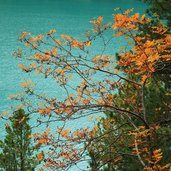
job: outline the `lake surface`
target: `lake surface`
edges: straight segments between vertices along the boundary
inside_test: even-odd
[[[8,109],[11,105],[15,105],[16,102],[10,101],[6,98],[11,94],[17,93],[21,91],[20,86],[20,82],[22,82],[24,78],[32,78],[33,76],[29,74],[25,74],[20,71],[17,66],[18,61],[12,56],[13,51],[17,49],[22,45],[17,41],[19,33],[23,31],[28,31],[34,34],[41,34],[47,32],[52,29],[56,29],[59,34],[67,34],[78,38],[91,26],[89,21],[95,17],[102,16],[108,21],[112,19],[112,13],[114,12],[114,8],[120,7],[123,10],[131,8],[134,8],[136,12],[144,13],[145,9],[145,5],[137,0],[28,0],[0,0],[0,60],[0,111],[4,111]],[[47,81],[42,83],[45,88],[49,86]],[[4,121],[0,120],[1,124],[0,129],[3,130]],[[1,131],[0,136],[4,138],[4,131]],[[35,81],[39,82],[39,77],[35,77]],[[51,86],[57,86],[52,84]]]

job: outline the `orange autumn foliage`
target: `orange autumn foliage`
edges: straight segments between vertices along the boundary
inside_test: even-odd
[[[40,95],[37,91],[32,88],[34,84],[30,81],[23,82],[21,86],[25,89],[25,93],[17,96],[16,99],[21,101],[34,113],[38,113],[43,119],[37,119],[38,125],[45,124],[50,127],[51,123],[55,123],[56,135],[52,134],[49,130],[42,133],[35,134],[34,137],[38,147],[47,146],[51,151],[45,157],[41,152],[38,156],[38,159],[44,162],[44,168],[65,169],[78,162],[87,155],[86,152],[96,140],[107,139],[111,137],[109,132],[97,138],[98,131],[103,129],[94,122],[94,128],[89,128],[81,119],[101,112],[116,113],[121,117],[116,119],[103,119],[103,128],[110,130],[117,121],[124,119],[128,121],[130,126],[128,143],[133,152],[129,155],[135,155],[141,166],[146,170],[163,170],[168,168],[170,164],[160,165],[164,155],[160,148],[151,148],[151,141],[156,141],[155,137],[160,129],[158,122],[152,123],[148,122],[149,113],[146,112],[146,107],[145,100],[148,95],[144,95],[144,90],[148,85],[153,76],[159,71],[162,71],[166,64],[171,61],[171,36],[167,29],[164,25],[160,24],[152,26],[149,19],[144,15],[140,16],[138,13],[131,15],[132,10],[128,10],[123,13],[113,14],[113,21],[105,24],[102,15],[90,23],[94,26],[85,35],[85,40],[81,41],[68,35],[62,34],[59,40],[54,37],[55,30],[51,30],[45,35],[40,35],[31,37],[29,33],[23,32],[20,39],[29,48],[33,49],[33,54],[27,58],[30,63],[26,66],[20,63],[19,66],[24,72],[35,72],[44,76],[53,78],[60,88],[57,92],[63,90],[65,93],[57,100],[55,92],[53,97]],[[120,49],[118,61],[115,56],[107,53],[107,47],[112,39],[115,38],[114,46],[117,42],[117,38],[126,38],[126,45]],[[30,100],[27,104],[27,100],[23,101],[25,94],[34,99],[40,101],[43,107],[38,106]],[[73,131],[67,125],[69,121],[79,122],[80,128]],[[97,51],[90,53],[98,38],[102,38],[102,46],[96,47]],[[109,161],[114,165],[122,161],[122,157],[119,153],[116,158]],[[143,26],[147,26],[150,31],[143,35],[141,30]],[[46,38],[52,42],[50,47],[46,46]],[[113,34],[107,39],[105,33],[108,31]],[[46,47],[44,51],[38,46],[41,44]],[[105,163],[108,159],[100,160],[101,165]],[[153,38],[151,34],[157,34],[158,38]],[[114,153],[118,150],[110,148],[111,152]],[[156,108],[155,112],[159,112],[163,110]],[[21,53],[16,53],[21,58]],[[134,93],[129,93],[131,88]],[[171,107],[166,103],[167,108]],[[59,127],[58,120],[61,125]],[[121,139],[121,143],[125,140]],[[120,95],[125,94],[125,96]]]
[[[38,161],[42,161],[44,158],[44,154],[45,153],[41,152],[37,154],[37,157]]]

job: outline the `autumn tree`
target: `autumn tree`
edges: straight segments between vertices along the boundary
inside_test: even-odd
[[[128,118],[123,116],[121,118],[119,113],[113,112],[106,112],[106,117],[102,118],[101,119],[98,124],[100,129],[96,133],[96,137],[104,137],[96,140],[89,149],[90,155],[92,159],[90,166],[91,170],[96,170],[100,169],[105,171],[106,170],[113,170],[117,169],[122,170],[144,170],[138,159],[137,155],[132,154],[132,150],[131,146],[133,139],[130,137],[129,133],[132,128]],[[171,98],[167,95],[170,90],[170,81],[169,77],[170,69],[170,61],[158,61],[158,64],[156,62],[156,68],[162,68],[158,71],[156,70],[148,81],[144,89],[144,97],[146,111],[148,114],[148,122],[152,124],[157,122],[160,126],[160,131],[155,132],[155,136],[151,141],[153,148],[161,148],[164,154],[162,162],[164,164],[170,162],[169,156],[171,155],[170,146],[167,142],[170,140],[170,121],[171,119],[170,114],[170,110],[168,106]],[[133,97],[138,93],[134,86],[133,87],[126,81],[123,82],[123,88],[118,90],[118,93],[113,95],[116,102],[117,102],[117,106],[121,106],[123,108],[134,108],[136,105],[128,101],[123,103],[123,99],[127,99],[131,97],[135,100]],[[156,23],[161,24],[157,21],[152,23],[140,27],[137,37],[142,36],[149,34],[152,40],[162,39],[163,35],[154,33],[152,33],[152,29],[147,30],[147,28],[154,27]],[[139,78],[139,76],[132,74],[128,74],[127,77],[132,80],[137,81]],[[123,67],[117,66],[115,67],[121,70],[125,70],[127,66]],[[136,99],[136,104],[141,104],[141,99]],[[116,58],[120,61],[120,55],[116,53]],[[133,123],[140,124],[138,120]],[[159,63],[162,62],[163,68]]]
[[[19,64],[19,67],[25,72],[35,72],[42,75],[46,78],[51,78],[57,83],[58,87],[56,93],[52,96],[41,94],[34,88],[35,84],[30,80],[25,81],[20,85],[25,89],[21,93],[13,96],[12,98],[21,102],[21,105],[27,107],[29,112],[41,115],[37,120],[37,125],[46,124],[49,128],[42,133],[39,132],[33,135],[38,147],[45,147],[50,150],[39,155],[39,159],[42,161],[43,169],[66,170],[73,166],[78,167],[80,162],[89,160],[88,155],[93,156],[95,151],[104,156],[104,160],[100,158],[92,164],[100,169],[107,165],[114,169],[118,167],[118,163],[125,162],[129,158],[123,158],[123,154],[122,147],[127,148],[128,153],[133,156],[140,169],[149,170],[165,170],[169,168],[170,164],[162,160],[166,153],[160,146],[156,146],[151,142],[158,142],[158,134],[162,129],[162,122],[166,122],[170,120],[169,105],[167,100],[170,96],[169,85],[167,90],[163,95],[166,101],[162,101],[158,96],[161,105],[149,101],[153,99],[150,88],[160,85],[154,92],[153,95],[160,92],[165,85],[160,79],[156,81],[154,75],[164,70],[165,63],[171,61],[171,36],[168,31],[167,27],[160,23],[155,26],[151,24],[151,20],[145,17],[145,15],[141,16],[137,13],[131,14],[132,9],[124,12],[119,12],[113,15],[113,21],[105,24],[102,16],[91,21],[93,26],[85,35],[85,39],[79,40],[70,36],[62,34],[59,38],[55,34],[56,30],[51,30],[45,35],[32,36],[27,32],[21,32],[20,42],[24,43],[27,48],[31,49],[31,54],[27,57],[25,53],[20,49],[14,54],[21,59],[27,60],[28,64]],[[73,130],[67,126],[69,122],[82,122],[81,118],[86,118],[90,116],[96,116],[97,121],[101,112],[114,113],[116,118],[108,117],[102,121],[102,125],[95,124],[93,128],[88,126]],[[117,43],[120,39],[125,40],[125,46],[120,48],[117,61],[115,54],[117,48],[118,49]],[[51,131],[51,123],[59,123],[54,134],[54,127]],[[58,93],[62,91],[65,92],[62,97],[58,98]],[[121,140],[117,147],[113,146],[117,141]],[[146,35],[141,29],[146,26]],[[105,151],[103,144],[109,144]],[[111,131],[114,138],[109,138]],[[149,103],[154,103],[152,107]],[[156,34],[157,38],[152,37]],[[105,124],[107,129],[103,128]],[[96,142],[97,146],[93,147]],[[170,132],[166,135],[170,135]]]
[[[131,145],[134,140],[129,134],[132,129],[132,125],[130,123],[129,118],[122,116],[121,118],[118,113],[114,112],[107,112],[105,118],[101,118],[98,124],[100,129],[96,133],[96,137],[102,137],[95,140],[89,148],[90,154],[92,156],[92,160],[90,163],[90,167],[95,170],[97,170],[100,168],[104,170],[113,170],[117,169],[122,170],[144,170],[138,158],[138,156],[132,153],[132,149]],[[170,141],[171,128],[169,110],[168,105],[171,97],[166,96],[167,91],[164,87],[161,80],[156,80],[156,78],[153,78],[148,81],[148,85],[145,90],[146,97],[145,102],[146,100],[146,110],[149,114],[148,116],[148,120],[150,124],[156,123],[160,124],[160,129],[155,132],[155,136],[151,139],[150,144],[151,142],[151,148],[160,148],[164,154],[163,159],[161,162],[163,165],[170,162],[170,154],[171,156],[170,144],[167,142]],[[126,87],[126,91],[121,91],[118,95],[114,95],[118,102],[118,104],[124,108],[131,108],[135,107],[132,103],[128,103],[122,104],[123,99],[128,98],[128,96],[133,96],[136,92],[134,88],[129,86],[128,90],[128,84],[124,82],[123,86]],[[133,121],[138,125],[141,124],[138,119]],[[135,102],[138,103],[138,100]]]
[[[0,141],[0,147],[1,151],[0,156],[0,169],[3,171],[3,170],[8,171],[33,171],[38,163],[36,159],[36,157],[34,157],[34,148],[32,144],[30,136],[31,136],[31,129],[28,122],[29,118],[27,114],[26,115],[23,109],[18,109],[20,110],[15,111],[11,117],[10,118],[11,125],[7,124],[5,125],[6,127],[6,136],[4,140],[5,141]]]

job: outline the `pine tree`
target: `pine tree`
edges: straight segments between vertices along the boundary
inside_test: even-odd
[[[35,158],[33,154],[34,154],[34,147],[32,146],[30,137],[31,133],[31,128],[28,122],[29,122],[29,116],[25,113],[23,109],[19,109],[19,110],[14,112],[12,117],[10,119],[11,125],[10,127],[7,123],[6,126],[6,133],[7,133],[5,138],[4,141],[0,141],[0,146],[1,150],[0,157],[0,169],[6,171],[33,171],[38,163],[37,164],[36,157]]]
[[[168,27],[171,28],[171,12],[170,7],[171,9],[171,4],[169,0],[141,0],[144,2],[148,4],[149,6],[148,10],[147,8],[147,12],[150,16],[154,16],[154,14],[158,14],[162,20],[163,19],[167,21],[167,23]]]

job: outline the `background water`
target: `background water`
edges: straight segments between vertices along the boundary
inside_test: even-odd
[[[137,0],[28,0],[0,0],[0,111],[4,111],[8,109],[11,105],[15,105],[15,102],[10,101],[6,98],[10,95],[21,91],[19,85],[23,78],[32,78],[31,74],[25,74],[20,71],[17,66],[18,61],[12,57],[12,52],[21,46],[17,40],[19,33],[23,31],[28,31],[34,34],[41,34],[46,32],[52,29],[57,29],[59,35],[60,34],[65,33],[73,36],[79,38],[90,26],[89,21],[95,17],[99,16],[103,16],[107,20],[111,20],[113,11],[114,8],[119,7],[125,10],[125,9],[134,8],[136,12],[143,13],[145,9],[145,5]],[[3,126],[4,122],[3,120],[0,120],[0,129],[2,130],[0,134],[1,138],[4,136]],[[49,82],[46,81],[42,83],[45,88],[49,86]],[[39,82],[39,77],[35,77],[35,81]],[[50,84],[56,88],[54,84]]]

